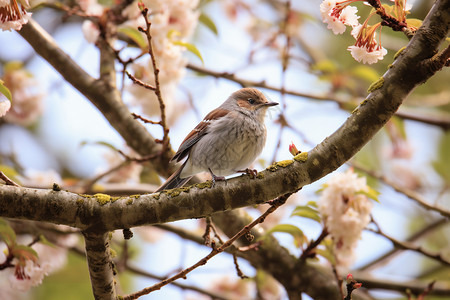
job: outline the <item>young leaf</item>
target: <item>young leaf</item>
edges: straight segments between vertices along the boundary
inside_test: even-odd
[[[438,147],[437,160],[432,161],[432,165],[436,172],[442,177],[445,182],[447,186],[450,185],[450,155],[448,155],[450,152],[450,132],[447,132],[442,138]]]
[[[316,248],[318,249],[315,249],[315,253],[323,257],[330,262],[331,265],[335,265],[335,258],[332,252],[331,253],[329,249]]]
[[[362,194],[373,200],[377,202],[379,202],[378,196],[380,195],[380,192],[377,191],[369,186],[367,191],[358,191],[357,194]]]
[[[320,223],[321,222],[321,218],[316,209],[313,208],[305,205],[306,206],[297,206],[292,213],[291,216],[296,216],[308,218],[316,221]]]
[[[41,234],[39,237],[39,243],[55,248],[56,248],[55,244],[51,243],[45,236]]]
[[[422,24],[422,20],[413,18],[409,18],[405,20],[407,21],[406,22],[409,27],[414,27],[419,28]]]
[[[146,51],[148,47],[147,42],[147,41],[144,37],[144,35],[135,28],[133,27],[122,27],[118,29],[118,32],[123,34],[129,38],[138,45],[138,47],[144,51]]]
[[[275,232],[281,232],[290,234],[294,239],[294,243],[296,247],[300,247],[303,243],[307,242],[307,238],[304,234],[302,230],[296,226],[289,224],[280,224],[276,225],[266,232],[268,234]]]
[[[18,173],[15,169],[11,167],[6,165],[0,164],[0,171],[1,171],[9,178],[14,181],[18,181],[17,177]]]
[[[351,70],[351,74],[356,77],[366,81],[370,83],[374,82],[379,79],[379,75],[377,71],[370,67],[361,65],[358,65]]]
[[[186,49],[198,57],[204,65],[204,61],[200,52],[195,45],[186,42],[180,41],[172,41],[173,44],[185,47]]]
[[[15,245],[16,241],[16,235],[14,231],[9,225],[9,224],[2,219],[1,218],[2,222],[0,222],[0,240],[1,240],[6,244],[8,248],[12,248]]]
[[[217,36],[218,35],[218,31],[216,26],[214,22],[213,22],[211,18],[210,17],[203,13],[201,13],[199,17],[199,22],[203,24],[204,25]]]
[[[321,256],[328,260],[330,264],[335,265],[336,263],[335,257],[333,249],[334,248],[334,244],[333,240],[329,237],[326,237],[320,244],[321,247],[315,249],[316,254]]]
[[[4,85],[4,81],[0,80],[0,93],[4,95],[8,100],[12,102],[12,95],[9,89]]]

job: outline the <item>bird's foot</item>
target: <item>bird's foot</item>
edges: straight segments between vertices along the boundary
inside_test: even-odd
[[[226,181],[225,177],[221,176],[217,176],[212,172],[210,168],[209,167],[209,171],[212,177],[213,188],[215,185],[216,181]]]
[[[255,169],[251,169],[247,168],[244,170],[237,171],[240,173],[244,173],[248,175],[252,178],[256,178],[256,177],[258,173],[259,172]]]

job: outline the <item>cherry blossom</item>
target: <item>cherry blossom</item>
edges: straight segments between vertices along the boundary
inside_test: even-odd
[[[27,0],[19,0],[18,4],[16,0],[0,0],[0,27],[3,31],[20,30],[24,24],[26,24],[31,16],[31,13],[26,12],[25,8],[29,8],[30,6]]]
[[[353,6],[349,6],[350,3],[355,2],[355,0],[351,1],[347,1],[337,2],[334,0],[324,0],[320,6],[320,10],[323,22],[328,24],[327,28],[332,30],[334,34],[342,34],[346,29],[346,25],[353,27],[359,25],[358,19],[361,18],[357,14],[357,8]]]
[[[12,62],[4,66],[5,73],[3,77],[5,84],[9,89],[12,95],[13,101],[11,105],[11,108],[8,113],[4,116],[4,120],[7,122],[24,126],[28,126],[35,122],[42,113],[43,107],[43,99],[44,93],[41,92],[38,87],[38,82],[31,76],[33,75],[24,69],[21,63]]]
[[[378,60],[382,60],[387,53],[386,49],[382,47],[379,47],[379,49],[373,50],[363,46],[349,46],[347,49],[350,51],[352,56],[356,61],[365,63],[370,64],[376,63]]]
[[[1,99],[0,97],[0,117],[3,117],[9,110],[11,106],[11,102],[7,99]]]
[[[359,177],[350,168],[348,171],[336,175],[329,180],[323,189],[318,208],[323,218],[326,228],[334,242],[334,252],[336,259],[336,267],[341,271],[347,270],[355,260],[355,248],[358,241],[360,239],[362,230],[367,226],[370,221],[370,213],[372,208],[372,204],[364,192],[368,192],[369,188],[367,185],[365,177]]]

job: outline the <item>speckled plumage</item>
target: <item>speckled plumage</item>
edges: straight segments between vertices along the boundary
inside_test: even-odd
[[[266,138],[266,128],[264,122],[264,118],[268,107],[278,104],[274,102],[268,102],[264,94],[253,88],[243,88],[234,93],[220,106],[208,114],[187,136],[172,160],[179,161],[187,157],[185,162],[157,191],[183,186],[193,175],[203,172],[211,172],[214,177],[221,177],[230,175],[247,168],[260,154],[265,144]]]

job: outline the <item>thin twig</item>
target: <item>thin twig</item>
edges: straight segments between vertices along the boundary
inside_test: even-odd
[[[154,73],[155,81],[155,87],[154,91],[157,97],[160,106],[161,120],[161,125],[163,129],[163,133],[162,146],[163,146],[162,153],[163,153],[168,149],[169,143],[169,139],[168,135],[169,131],[166,121],[165,106],[162,96],[161,91],[159,79],[159,70],[157,66],[152,44],[152,38],[150,30],[151,28],[151,23],[148,17],[148,8],[144,8],[142,11],[143,16],[146,24],[146,28],[139,27],[138,30],[142,32],[146,35],[148,43],[148,52],[150,56]]]
[[[203,237],[205,245],[210,246],[212,246],[211,238],[210,236],[212,228],[212,220],[209,216],[205,218],[206,224],[205,232],[204,233],[202,237]]]
[[[328,233],[328,231],[324,228],[321,233],[319,237],[315,240],[310,243],[309,244],[305,250],[304,250],[299,259],[299,263],[303,261],[307,258],[311,257],[315,257],[314,249],[327,237]]]
[[[367,230],[371,231],[380,235],[391,241],[393,243],[394,247],[405,250],[409,250],[417,252],[427,257],[437,261],[445,265],[450,266],[450,261],[446,260],[442,255],[441,253],[434,254],[422,248],[422,246],[418,246],[414,245],[411,243],[407,242],[403,242],[396,239],[383,232],[380,227],[375,221],[372,217],[372,223],[378,228],[376,229],[377,230],[368,228]]]
[[[9,178],[1,171],[0,172],[0,179],[1,179],[7,184],[5,185],[10,185],[18,187],[21,185],[19,185]]]
[[[143,117],[135,113],[130,114],[136,119],[138,119],[144,122],[145,123],[147,123],[157,125],[161,125],[161,121],[153,121]]]
[[[421,230],[407,238],[406,241],[410,243],[414,242],[433,232],[437,228],[443,225],[448,224],[448,220],[443,218],[431,224],[430,224]],[[400,249],[395,248],[376,259],[364,265],[357,269],[359,271],[367,271],[375,268],[382,263],[391,258],[397,253],[398,253]]]
[[[240,268],[240,265],[239,267],[237,256],[235,252],[231,255],[233,256],[233,260],[237,274],[241,279],[245,279],[250,278],[244,274]]]
[[[127,71],[125,71],[125,73],[129,78],[129,79],[133,81],[133,83],[137,84],[147,89],[154,91],[156,91],[156,87],[153,86],[142,81],[131,74]]]
[[[160,289],[164,286],[180,278],[185,278],[187,274],[199,267],[206,264],[211,258],[222,252],[229,247],[238,239],[248,233],[249,233],[252,228],[258,224],[263,222],[267,216],[273,212],[279,207],[286,202],[287,198],[292,194],[288,193],[279,197],[276,199],[269,202],[271,206],[259,217],[249,224],[247,225],[231,238],[219,247],[213,248],[211,252],[206,256],[190,267],[183,270],[177,274],[169,278],[164,280],[159,283],[132,294],[124,296],[123,297],[124,300],[136,299],[139,297]]]
[[[446,218],[450,218],[450,211],[446,210],[447,209],[437,207],[430,204],[417,193],[409,189],[404,188],[396,184],[382,175],[380,173],[366,168],[360,164],[353,161],[349,164],[355,168],[377,179],[387,185],[391,187],[396,191],[403,194],[409,198],[413,200],[423,207],[428,210],[436,211]]]

